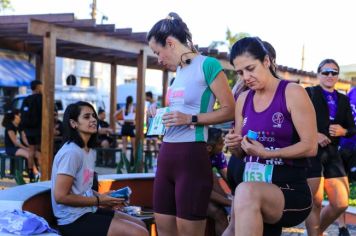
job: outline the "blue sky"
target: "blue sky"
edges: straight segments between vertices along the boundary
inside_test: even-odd
[[[97,0],[98,15],[97,19],[100,24],[102,15],[106,15],[109,19],[104,23],[113,23],[118,28],[130,27],[135,32],[148,31],[156,21],[164,17],[171,11],[177,12],[187,24],[193,35],[193,41],[200,46],[207,46],[213,41],[224,41],[226,29],[230,28],[233,33],[246,32],[252,35],[257,36],[272,43],[277,52],[277,63],[283,65],[299,69],[301,65],[302,46],[305,45],[305,64],[304,69],[309,71],[314,70],[322,59],[333,58],[337,60],[340,65],[356,64],[356,33],[354,29],[356,2],[351,0],[268,0],[224,0],[214,1],[208,0],[202,1],[184,0]],[[77,18],[90,18],[90,8],[91,0],[11,0],[14,10],[3,13],[8,15],[19,14],[64,13],[74,13]]]

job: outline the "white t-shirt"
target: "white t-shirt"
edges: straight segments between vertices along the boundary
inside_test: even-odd
[[[167,100],[169,104],[170,111],[179,111],[183,113],[193,115],[201,113],[207,113],[213,111],[213,106],[215,102],[215,96],[210,88],[211,83],[214,81],[216,77],[223,69],[221,65],[217,59],[200,55],[197,55],[188,66],[182,68],[178,67],[176,74],[176,77],[172,85],[168,88],[167,95]],[[172,126],[168,128],[162,141],[171,143],[180,142],[206,142],[207,138],[207,126],[199,125],[195,126],[193,130],[189,125],[181,125],[179,126]]]
[[[58,225],[65,225],[73,222],[87,212],[94,212],[98,209],[95,207],[74,207],[61,204],[57,204],[54,198],[54,188],[56,180],[58,174],[65,174],[73,177],[74,181],[71,190],[73,194],[90,197],[94,196],[92,188],[96,155],[96,151],[92,149],[88,152],[81,148],[73,142],[62,145],[63,146],[56,155],[53,163],[51,181],[51,198],[54,215],[57,217]]]

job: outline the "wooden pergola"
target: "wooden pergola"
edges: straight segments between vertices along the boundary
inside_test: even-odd
[[[168,72],[157,63],[157,59],[148,46],[146,39],[147,32],[134,33],[131,28],[115,28],[115,24],[98,24],[92,19],[76,19],[73,13],[66,13],[62,14],[22,15],[0,16],[0,48],[29,54],[36,57],[36,79],[41,80],[43,84],[42,119],[42,141],[41,145],[42,161],[42,180],[50,179],[53,155],[53,133],[54,121],[53,117],[54,103],[55,57],[61,57],[106,63],[111,64],[110,91],[110,126],[115,129],[114,113],[116,109],[116,83],[117,65],[133,66],[138,68],[137,73],[136,136],[136,147],[142,146],[144,138],[143,130],[145,95],[145,72],[147,68],[163,70],[163,89],[162,104],[164,104],[168,85]],[[227,53],[220,53],[216,50],[211,50],[207,48],[200,48],[199,51],[203,54],[213,56],[219,59],[225,69],[233,70],[227,59]],[[136,148],[135,157],[142,155],[142,149]]]
[[[136,125],[137,145],[143,142],[143,128],[144,112],[145,90],[145,74],[146,68],[157,69],[163,70],[157,63],[156,57],[149,48],[146,41],[146,33],[133,33],[130,28],[116,29],[114,24],[96,24],[94,20],[90,19],[86,19],[80,20],[75,18],[73,13],[69,14],[21,15],[7,16],[0,16],[0,48],[15,51],[27,53],[36,57],[36,79],[41,80],[43,84],[42,141],[41,145],[42,161],[42,180],[48,180],[50,177],[53,154],[53,138],[54,118],[53,120],[54,100],[55,62],[56,56],[97,62],[108,63],[111,65],[110,114],[110,123],[114,129],[115,122],[113,117],[116,107],[116,83],[117,65],[121,65],[134,66],[138,68],[137,77],[137,106]],[[168,72],[164,70],[163,77],[164,84],[168,82]]]

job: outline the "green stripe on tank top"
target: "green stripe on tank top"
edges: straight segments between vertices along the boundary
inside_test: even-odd
[[[211,91],[210,87],[207,87],[203,93],[201,99],[200,113],[206,113],[208,109],[209,102],[212,95],[212,91]],[[204,136],[204,125],[198,125],[197,127],[196,125],[195,133],[196,141],[199,142],[201,141],[205,141]]]

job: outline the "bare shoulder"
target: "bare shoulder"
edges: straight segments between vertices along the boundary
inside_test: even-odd
[[[243,92],[238,96],[237,101],[237,103],[244,103],[244,101],[245,101],[248,94],[249,90],[247,90]]]
[[[294,83],[288,83],[287,87],[286,88],[286,94],[287,99],[290,98],[297,98],[301,96],[307,96],[307,91],[306,93],[305,87],[304,89],[301,85]]]

